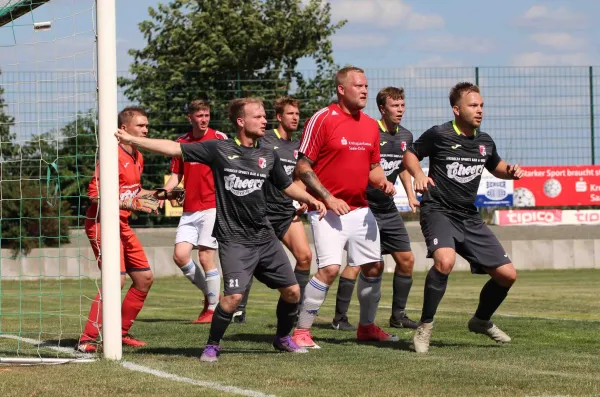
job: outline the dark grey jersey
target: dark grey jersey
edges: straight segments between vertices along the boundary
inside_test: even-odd
[[[291,177],[294,171],[297,161],[299,145],[299,140],[292,140],[282,139],[276,129],[265,131],[265,136],[260,139],[260,145],[267,148],[272,149],[278,154],[286,174]],[[286,217],[293,216],[295,212],[292,199],[285,195],[271,183],[267,181],[264,185],[263,189],[267,202],[267,215],[270,217]]]
[[[477,216],[478,212],[474,204],[484,167],[490,171],[494,170],[501,160],[497,152],[495,144],[491,136],[484,132],[478,131],[471,138],[461,134],[452,122],[448,122],[441,125],[435,126],[423,133],[413,144],[409,150],[421,160],[428,156],[430,160],[429,175],[433,180],[436,186],[430,186],[428,190],[423,196],[421,204],[421,211],[439,211],[460,216]]]
[[[215,140],[181,145],[183,159],[187,162],[198,162],[208,165],[213,173],[216,196],[216,218],[214,234],[218,241],[236,242],[247,245],[261,244],[277,238],[269,222],[266,218],[266,202],[262,187],[267,180],[276,188],[282,190],[286,188],[291,184],[291,180],[286,174],[279,157],[273,149],[259,146],[250,148],[240,145],[239,140]]]
[[[403,168],[402,161],[404,154],[413,143],[413,136],[411,132],[402,126],[398,126],[396,130],[392,133],[388,132],[380,120],[379,122],[380,140],[380,148],[381,158],[380,163],[388,180],[394,184]],[[384,192],[369,185],[367,188],[367,201],[372,211],[377,212],[382,212],[397,211],[393,197],[387,196]]]

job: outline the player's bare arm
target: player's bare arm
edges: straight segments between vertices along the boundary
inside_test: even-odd
[[[304,155],[297,160],[295,172],[303,183],[320,197],[325,203],[328,208],[338,215],[343,215],[349,213],[350,209],[347,203],[334,197],[321,183],[312,168],[314,161]]]
[[[510,165],[505,161],[501,160],[495,169],[492,173],[494,176],[500,179],[511,180],[516,180],[520,179],[524,176],[524,172],[518,164]]]
[[[420,203],[417,198],[413,189],[411,177],[410,173],[405,169],[400,172],[399,177],[400,180],[407,195],[409,205],[413,213],[416,213],[416,207],[420,206]]]
[[[302,188],[293,182],[290,186],[283,190],[283,193],[294,200],[304,203],[313,207],[320,215],[320,220],[325,216],[327,211],[325,205],[321,202],[308,193]]]
[[[382,168],[379,163],[374,163],[370,165],[369,181],[370,185],[374,187],[383,191],[386,195],[391,196],[395,195],[396,191],[395,190],[394,184],[388,181]]]
[[[302,214],[305,213],[308,207],[306,203],[300,203],[300,208],[299,206],[296,210],[296,214],[297,216]],[[293,177],[294,175],[293,183],[299,186],[301,189],[306,190],[306,186],[294,173]]]
[[[119,142],[123,144],[132,145],[140,149],[167,156],[174,157],[182,157],[180,143],[164,139],[153,139],[142,137],[135,137],[127,133],[126,131],[119,129],[115,134]]]
[[[403,166],[410,174],[414,179],[414,190],[418,193],[422,193],[428,190],[428,183],[435,187],[435,184],[431,178],[425,175],[420,165],[419,159],[415,154],[410,152],[405,152],[403,159]]]

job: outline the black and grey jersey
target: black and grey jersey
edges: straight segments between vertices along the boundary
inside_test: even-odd
[[[250,147],[241,146],[238,139],[233,140],[215,140],[181,145],[183,159],[187,162],[198,162],[208,165],[213,173],[216,196],[216,218],[214,235],[218,241],[234,242],[249,245],[261,244],[277,238],[270,224],[266,217],[266,202],[262,187],[267,180],[276,188],[282,190],[286,188],[292,183],[286,173],[275,150],[260,146]]]
[[[478,130],[473,137],[468,137],[460,133],[454,122],[448,122],[429,129],[418,138],[409,149],[413,153],[421,160],[428,156],[430,160],[429,175],[433,180],[436,186],[430,186],[428,190],[423,196],[421,204],[421,211],[439,211],[460,216],[472,216],[479,215],[474,204],[484,167],[490,171],[494,170],[501,160],[497,152],[495,144],[491,136],[484,132]]]
[[[380,152],[381,157],[380,164],[389,182],[394,183],[403,169],[402,161],[404,154],[413,143],[413,136],[411,132],[402,126],[398,126],[395,132],[389,132],[385,127],[381,121],[379,121],[380,137]],[[384,192],[369,185],[367,188],[367,201],[372,211],[379,212],[397,211],[393,197],[387,196]]]
[[[259,141],[260,145],[274,150],[278,154],[286,174],[291,178],[295,168],[298,156],[299,140],[294,139],[292,140],[282,139],[277,129],[265,131],[265,135]],[[287,217],[292,216],[295,212],[295,208],[293,204],[293,200],[284,194],[272,184],[268,181],[266,181],[263,188],[267,203],[267,215],[270,217]]]

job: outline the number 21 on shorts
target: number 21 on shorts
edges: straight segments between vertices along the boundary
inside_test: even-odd
[[[236,277],[236,279],[229,279],[229,288],[232,288],[239,287],[239,281]]]

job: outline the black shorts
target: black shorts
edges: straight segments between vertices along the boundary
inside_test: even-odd
[[[282,240],[284,236],[287,232],[295,216],[295,213],[289,214],[283,214],[273,215],[267,214],[267,217],[272,226],[274,230],[275,234],[279,240]]]
[[[436,250],[440,248],[451,248],[468,261],[471,267],[471,272],[475,274],[487,274],[486,268],[496,268],[512,262],[496,237],[486,224],[481,219],[473,218],[458,219],[440,212],[432,212],[427,213],[421,212],[420,220],[422,232],[425,238],[428,252],[426,257],[431,258]]]
[[[293,269],[285,252],[280,242],[274,239],[264,244],[252,245],[245,245],[237,243],[219,241],[219,255],[224,283],[224,295],[243,294],[252,276],[272,289],[284,288],[297,284]]]
[[[409,235],[399,212],[394,207],[394,211],[378,212],[372,211],[376,219],[380,233],[381,251],[381,255],[390,254],[394,252],[410,252],[411,250]]]

